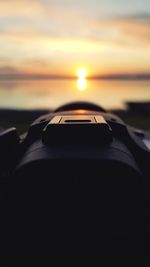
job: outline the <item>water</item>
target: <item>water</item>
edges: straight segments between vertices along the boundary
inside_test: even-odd
[[[0,108],[30,109],[56,108],[58,106],[70,101],[83,100],[91,101],[98,104],[102,105],[105,109],[116,108],[125,108],[125,102],[130,101],[150,101],[150,81],[115,81],[93,80],[83,81],[69,80],[15,80],[11,81],[0,81]]]

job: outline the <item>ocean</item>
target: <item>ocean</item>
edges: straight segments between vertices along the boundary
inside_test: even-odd
[[[50,80],[0,80],[0,108],[19,109],[53,109],[65,103],[75,101],[91,101],[102,106],[107,109],[119,109],[126,108],[126,103],[132,101],[136,101],[141,102],[146,101],[150,101],[150,80],[137,80],[133,81],[129,80],[68,80],[52,79]]]

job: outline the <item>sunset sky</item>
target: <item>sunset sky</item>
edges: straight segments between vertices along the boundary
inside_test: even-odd
[[[0,0],[0,75],[18,75],[18,73],[29,74],[37,74],[74,76],[78,67],[87,67],[89,76],[123,73],[150,73],[150,0]]]

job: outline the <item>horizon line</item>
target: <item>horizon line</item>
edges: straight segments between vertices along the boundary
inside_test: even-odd
[[[61,79],[59,80],[69,79],[74,80],[79,78],[75,76],[65,75],[55,75],[39,74],[35,74],[17,73],[13,74],[9,73],[11,74],[0,74],[0,80],[34,80],[34,79],[38,80],[51,79]],[[85,77],[85,79],[89,80],[91,79],[100,80],[104,79],[109,80],[109,79],[120,80],[124,79],[127,80],[148,79],[149,81],[150,77],[150,73],[125,73],[119,74],[112,74],[94,75]]]

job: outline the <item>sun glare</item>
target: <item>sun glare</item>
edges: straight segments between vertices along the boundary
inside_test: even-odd
[[[77,76],[78,78],[77,83],[77,87],[79,91],[85,91],[87,88],[87,79],[86,79],[88,72],[86,67],[79,67],[77,70]]]
[[[77,75],[79,79],[85,79],[87,75],[87,69],[83,67],[84,68],[79,68],[77,71]]]

